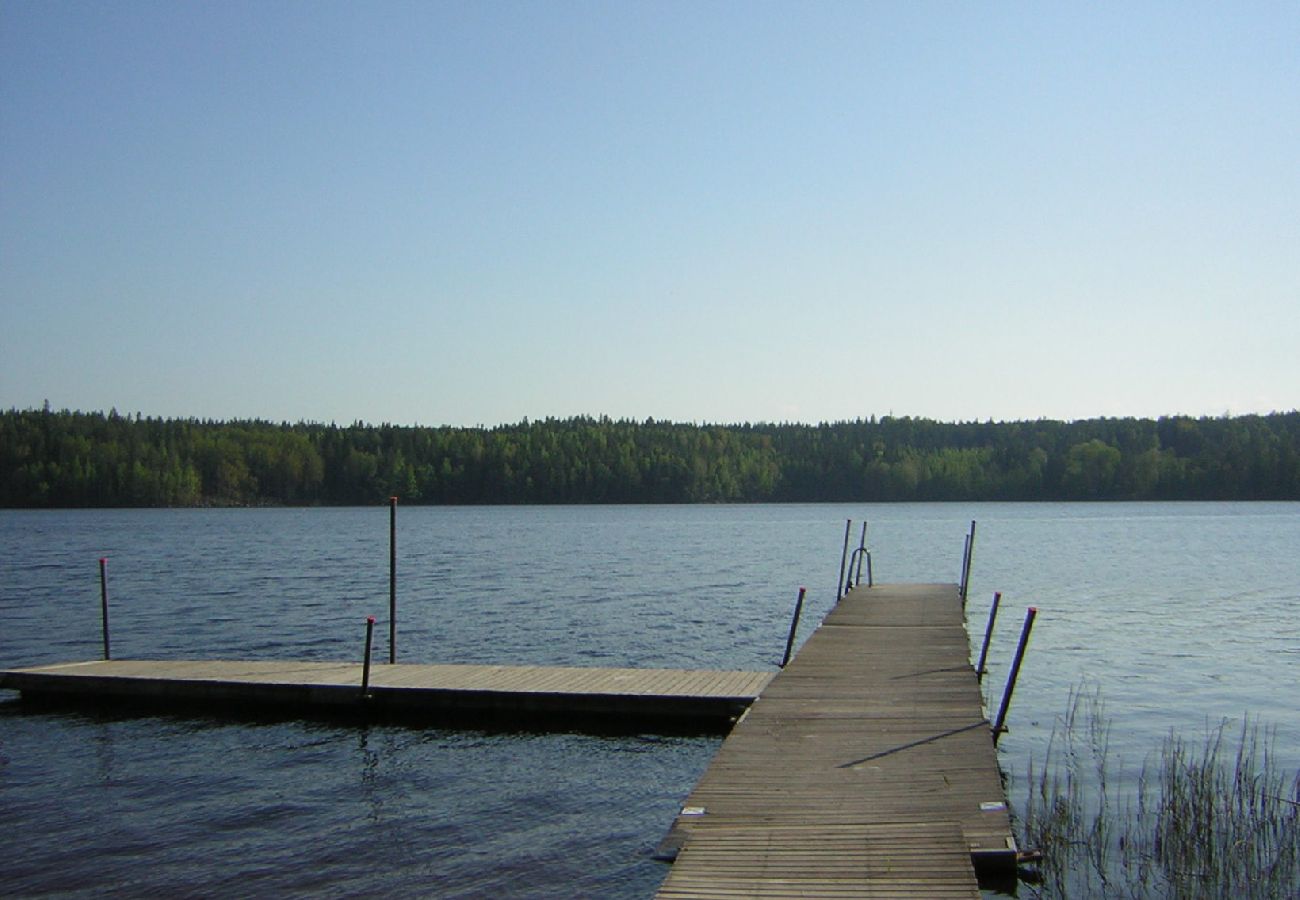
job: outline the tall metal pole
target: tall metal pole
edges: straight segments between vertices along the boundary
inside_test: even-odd
[[[847,561],[852,519],[847,519],[846,524],[840,571],[836,597],[837,602],[841,599],[844,593],[845,570]]]
[[[1005,722],[1021,665],[1037,611],[1037,607],[1028,607],[1026,616],[1011,669],[1000,706],[996,721],[993,727],[993,740],[995,747],[1001,734],[1006,731]]]
[[[972,520],[967,542],[960,593],[963,611],[967,602],[970,574],[972,565],[975,542],[976,521]]]
[[[968,532],[964,539],[963,555],[959,575],[959,595],[963,588],[967,573],[967,568],[970,551],[970,536]]]
[[[397,575],[396,536],[396,517],[398,496],[390,496],[390,580],[389,626],[390,664],[396,664],[396,625],[397,605],[396,582]]]
[[[862,524],[862,530],[859,548],[860,554],[857,561],[856,575],[854,580],[856,584],[861,584],[861,573],[863,561],[863,557],[867,555],[866,547],[868,523],[865,519]]]
[[[976,668],[977,680],[981,680],[986,671],[986,662],[992,634],[998,611],[1002,592],[994,592],[988,622],[978,663]]]
[[[363,667],[361,695],[364,700],[368,695],[372,650],[371,652],[373,630],[376,619],[372,616],[368,616],[366,623],[366,632]]]
[[[100,557],[99,562],[101,593],[102,629],[103,653],[105,660],[111,660],[110,649],[109,618],[106,570],[108,558]]]
[[[784,668],[787,664],[792,656],[792,652],[806,591],[806,587],[801,587],[799,591],[790,628],[784,654],[780,667]]]

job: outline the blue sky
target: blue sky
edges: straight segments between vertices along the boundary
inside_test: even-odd
[[[828,421],[891,413],[954,420],[1270,412],[1300,405],[1300,4],[1200,3],[253,2],[4,2],[0,4],[0,407],[141,411],[147,415],[472,425],[581,414],[707,422]]]

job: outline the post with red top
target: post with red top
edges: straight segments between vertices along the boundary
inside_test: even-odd
[[[364,700],[368,696],[369,677],[370,675],[372,638],[375,621],[374,616],[368,616],[366,626],[366,634],[361,693]]]
[[[1015,686],[1019,670],[1037,611],[1035,607],[1029,606],[1016,653],[1002,700],[997,719],[993,727],[993,739],[995,747],[1001,734],[1006,731],[1005,720],[1009,705]]]
[[[793,645],[795,640],[797,629],[806,592],[806,587],[800,587],[791,624],[783,659],[779,667],[784,668],[791,658]]]
[[[109,617],[108,606],[107,581],[106,576],[107,558],[102,556],[99,561],[101,596],[103,653],[105,661],[111,659],[110,650]]]
[[[390,496],[390,569],[389,636],[390,664],[396,663],[396,571],[397,562],[396,549],[396,516],[398,496]]]

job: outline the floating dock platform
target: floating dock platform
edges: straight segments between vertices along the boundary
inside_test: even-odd
[[[628,721],[703,726],[724,731],[755,699],[773,676],[770,672],[481,665],[377,664],[371,667],[368,685],[363,692],[363,665],[355,663],[306,661],[171,661],[113,660],[57,664],[0,672],[0,688],[21,691],[25,699],[72,703],[125,703],[186,710],[213,706],[249,712],[278,711],[297,716],[316,714],[391,714],[438,719],[535,721],[553,717],[564,721],[585,720],[615,724]]]

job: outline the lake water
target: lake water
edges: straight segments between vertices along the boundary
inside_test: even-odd
[[[999,754],[1018,808],[1028,760],[1040,757],[1071,690],[1082,682],[1100,689],[1112,721],[1111,749],[1139,761],[1172,729],[1190,736],[1247,713],[1276,728],[1276,758],[1290,769],[1300,764],[1300,503],[1194,504],[980,504],[402,508],[398,513],[400,661],[769,669],[779,660],[797,590],[808,586],[804,637],[833,603],[846,518],[868,521],[877,582],[958,581],[965,532],[978,519],[969,613],[976,654],[993,590],[1004,594],[985,690],[994,712],[1027,605],[1040,610]],[[649,897],[668,870],[649,856],[720,742],[710,737],[510,733],[295,722],[235,722],[199,717],[34,712],[0,696],[0,832],[6,836],[0,895],[98,896],[104,894],[516,897]],[[108,557],[115,658],[360,658],[367,614],[377,616],[376,652],[387,652],[388,508],[363,509],[187,510],[0,512],[0,668],[94,658],[100,654],[98,557]]]

